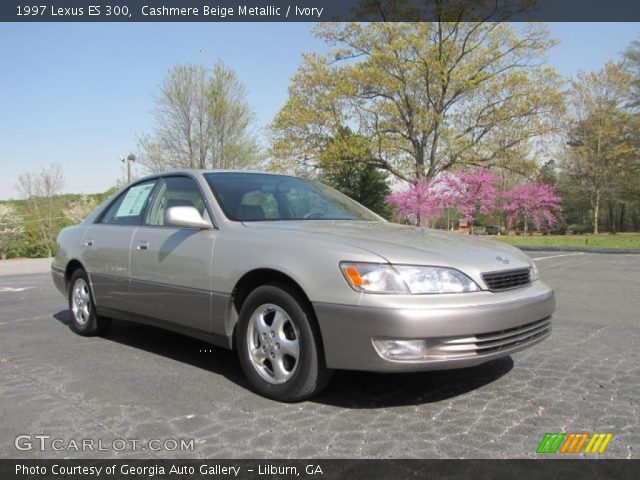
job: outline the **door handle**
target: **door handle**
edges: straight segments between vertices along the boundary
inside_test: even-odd
[[[138,249],[136,250],[147,250],[149,245],[149,242],[147,241],[142,241],[140,242],[139,242],[136,248]]]
[[[94,241],[92,238],[91,240],[88,240],[85,242],[85,246],[89,247],[93,246],[94,242]]]

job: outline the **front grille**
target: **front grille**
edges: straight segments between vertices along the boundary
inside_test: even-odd
[[[451,358],[484,355],[510,349],[534,342],[548,335],[551,330],[551,317],[512,328],[486,333],[479,334],[469,337],[454,337],[440,340],[435,344],[429,346],[429,356],[434,358],[441,357]]]
[[[491,291],[500,291],[525,286],[531,283],[531,268],[523,268],[521,269],[517,269],[504,271],[485,273],[481,275],[483,280]]]

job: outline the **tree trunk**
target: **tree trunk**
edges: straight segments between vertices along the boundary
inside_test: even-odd
[[[596,192],[595,194],[594,203],[594,232],[592,232],[596,235],[599,234],[598,222],[599,222],[600,197],[600,192]]]
[[[618,227],[618,231],[622,232],[626,231],[625,226],[625,204],[623,201],[620,205],[620,211]]]
[[[425,177],[424,166],[424,147],[419,143],[414,145],[415,152],[416,168],[416,179],[418,182]]]
[[[524,217],[524,228],[523,232],[524,236],[527,236],[528,230],[527,220],[527,216],[525,214]]]

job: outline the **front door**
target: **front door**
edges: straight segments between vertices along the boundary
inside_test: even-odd
[[[134,233],[131,245],[131,268],[130,309],[135,313],[210,333],[212,329],[211,293],[212,289],[212,259],[217,230],[205,230],[173,227],[166,222],[168,208],[175,206],[194,206],[204,218],[209,218],[205,201],[195,180],[185,176],[175,176],[160,179],[143,223]]]

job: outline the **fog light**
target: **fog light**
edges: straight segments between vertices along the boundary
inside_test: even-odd
[[[422,359],[426,356],[427,346],[425,340],[421,339],[404,340],[394,339],[374,339],[373,342],[376,349],[381,356],[393,360],[417,360]]]

